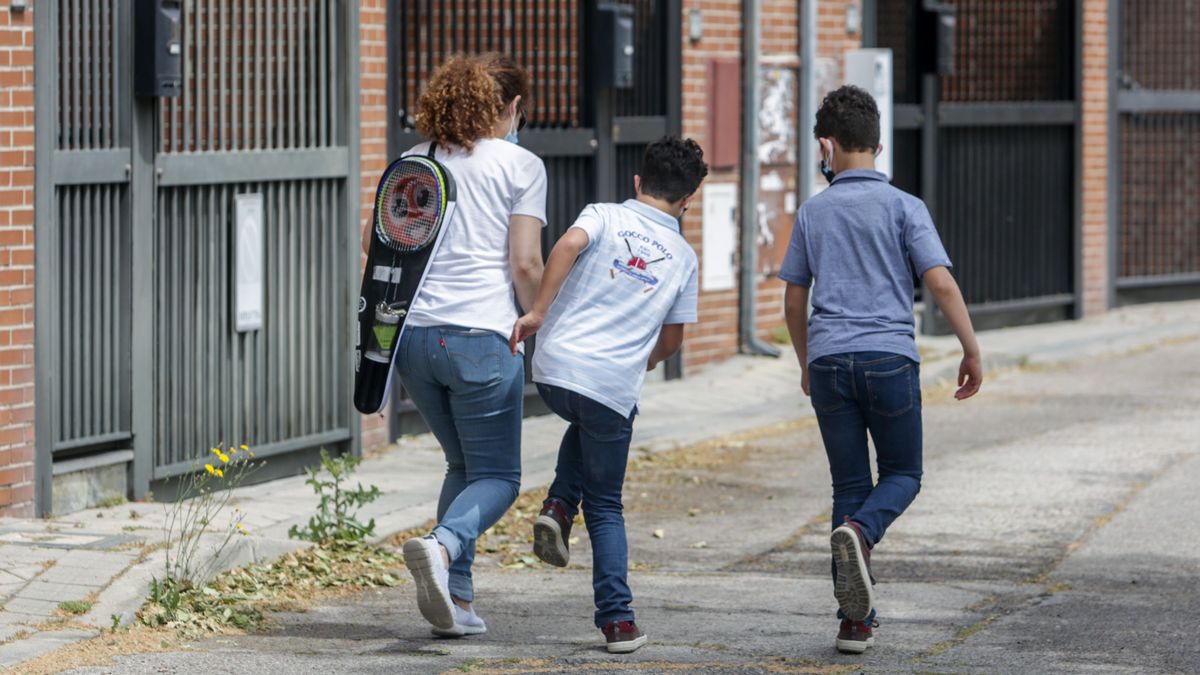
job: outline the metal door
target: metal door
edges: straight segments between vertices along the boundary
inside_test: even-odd
[[[926,200],[956,269],[955,273],[976,322],[982,327],[1068,318],[1077,309],[1078,143],[1080,112],[1078,101],[1078,7],[1073,0],[1028,0],[999,3],[989,0],[962,0],[953,3],[957,10],[955,75],[940,77],[921,73],[921,45],[930,43],[920,19],[922,0],[874,0],[874,24],[866,41],[894,50],[894,184]],[[932,303],[926,303],[923,330],[940,332],[948,329]]]
[[[357,281],[356,228],[357,92],[357,5],[343,0],[186,0],[183,4],[184,90],[179,99],[133,97],[131,0],[73,0],[37,5],[37,85],[37,332],[39,509],[49,509],[52,462],[79,455],[132,458],[132,497],[142,497],[154,482],[186,472],[217,443],[251,443],[262,457],[316,448],[350,449],[357,435],[357,421],[350,408],[352,286]],[[261,330],[239,333],[232,326],[232,203],[236,194],[261,193],[264,199],[265,318]]]
[[[394,157],[422,140],[416,133],[413,115],[418,94],[429,75],[449,54],[500,51],[511,55],[531,73],[533,88],[529,124],[521,134],[521,144],[544,158],[549,186],[547,210],[549,225],[543,233],[543,249],[546,254],[587,203],[633,197],[632,179],[647,144],[681,128],[681,9],[679,0],[624,0],[620,3],[635,7],[635,86],[626,90],[608,90],[591,86],[588,75],[590,13],[596,3],[573,0],[552,0],[547,2],[472,0],[449,2],[391,0],[389,4],[389,111],[389,156]],[[424,428],[412,405],[402,400],[393,406],[392,436]],[[679,377],[680,359],[668,363],[668,376]]]
[[[1200,39],[1200,0],[1121,0],[1110,7],[1110,34],[1115,100],[1109,126],[1114,137],[1112,152],[1117,161],[1110,165],[1110,188],[1112,232],[1114,299],[1118,304],[1200,296]]]

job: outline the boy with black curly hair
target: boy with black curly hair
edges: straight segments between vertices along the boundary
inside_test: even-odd
[[[699,145],[692,140],[668,136],[648,146],[639,175],[633,176],[636,197],[619,204],[589,204],[550,253],[534,307],[515,324],[509,344],[515,354],[519,342],[541,329],[533,362],[533,378],[548,407],[570,423],[560,445],[555,479],[534,526],[536,556],[555,566],[568,565],[570,528],[581,502],[592,546],[595,625],[603,631],[609,653],[629,653],[644,645],[646,637],[635,623],[627,577],[628,549],[623,517],[622,492],[634,417],[645,373],[676,352],[683,341],[683,324],[697,321],[697,256],[680,231],[679,220],[708,171]]]
[[[963,298],[949,270],[951,264],[923,201],[891,186],[886,176],[874,170],[874,159],[880,148],[879,112],[872,96],[858,87],[844,86],[827,95],[818,111],[814,133],[821,145],[822,172],[832,185],[800,206],[780,277],[786,283],[785,317],[802,372],[802,390],[812,399],[830,465],[833,487],[833,576],[841,623],[835,645],[840,652],[861,653],[874,643],[875,614],[869,553],[918,493],[922,474],[922,432],[919,357],[914,338],[914,273],[919,276],[958,337],[963,349],[956,399],[973,397],[982,382],[981,356]],[[876,448],[878,481],[873,482],[867,440],[869,434]],[[809,288],[813,287],[812,316],[808,318]]]

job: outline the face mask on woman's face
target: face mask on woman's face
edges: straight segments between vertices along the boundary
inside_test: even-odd
[[[505,137],[505,140],[515,144],[519,144],[518,135],[518,126],[516,109],[515,108],[511,120],[510,129],[508,133]]]

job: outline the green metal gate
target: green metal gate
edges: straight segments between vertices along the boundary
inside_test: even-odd
[[[357,104],[357,3],[340,0],[185,0],[182,5],[184,79],[180,98],[136,98],[132,92],[132,0],[65,0],[36,6],[36,323],[38,508],[49,511],[54,463],[86,457],[100,463],[129,462],[131,497],[142,497],[154,483],[185,472],[216,443],[251,443],[259,456],[299,458],[319,445],[347,451],[356,443],[358,425],[350,404],[353,287],[357,280],[358,145]],[[263,319],[261,328],[241,333],[234,328],[233,206],[235,196],[263,195]],[[295,462],[279,458],[274,464],[293,471]]]

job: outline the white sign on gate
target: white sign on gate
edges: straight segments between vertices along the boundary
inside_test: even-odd
[[[262,193],[241,194],[235,197],[235,227],[236,245],[234,267],[236,275],[235,288],[235,325],[238,333],[261,329],[263,324],[264,288],[264,268],[263,253],[264,243],[263,222],[264,212]]]

